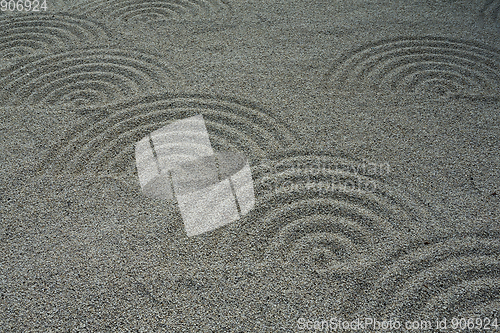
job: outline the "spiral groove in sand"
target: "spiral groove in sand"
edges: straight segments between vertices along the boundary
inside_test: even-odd
[[[94,115],[94,122],[84,124],[72,129],[61,143],[55,146],[42,166],[42,170],[48,168],[53,173],[75,175],[83,173],[99,174],[106,173],[137,178],[134,157],[134,144],[153,131],[160,128],[173,121],[199,114],[203,115],[214,148],[240,150],[252,163],[265,157],[268,152],[294,143],[294,137],[284,126],[267,114],[265,110],[257,105],[234,99],[199,95],[177,95],[163,94],[145,97],[118,104],[79,110],[86,114]]]
[[[500,53],[492,48],[475,42],[436,37],[409,37],[387,40],[383,40],[365,45],[343,56],[336,61],[331,72],[326,75],[327,87],[348,91],[361,92],[367,89],[377,92],[384,93],[411,94],[438,97],[461,94],[487,94],[494,95],[500,87]]]
[[[377,292],[374,298],[375,306],[368,311],[382,315],[398,315],[402,318],[419,318],[466,317],[491,316],[493,312],[485,313],[485,310],[498,312],[500,308],[500,288],[498,282],[500,278],[500,242],[496,239],[484,239],[477,237],[471,237],[454,238],[416,249],[412,252],[402,256],[388,268],[376,284]]]
[[[106,42],[110,36],[110,34],[103,25],[78,16],[67,14],[50,14],[46,13],[26,14],[21,13],[16,15],[10,15],[0,19],[0,59],[13,60],[33,54],[38,54],[53,51],[65,51],[80,46],[89,45],[96,43]]]
[[[218,0],[150,0],[143,1],[137,0],[112,0],[110,1],[96,0],[84,2],[75,7],[71,10],[84,13],[91,16],[96,15],[105,15],[110,18],[126,21],[140,21],[145,22],[171,20],[176,21],[186,20],[191,21],[220,19],[230,11],[229,5],[222,1]]]
[[[119,99],[135,95],[144,94],[156,89],[167,88],[177,83],[181,80],[180,74],[171,66],[151,55],[137,51],[114,49],[91,48],[93,49],[76,50],[48,56],[42,58],[34,57],[25,58],[22,62],[10,67],[4,78],[0,78],[0,98],[15,104],[44,105],[51,106],[55,104],[89,105],[109,103]]]
[[[362,272],[373,262],[377,260],[377,253],[382,249],[390,252],[396,249],[399,241],[408,241],[418,225],[432,225],[434,217],[415,201],[373,177],[365,175],[366,169],[352,167],[357,162],[347,158],[324,154],[309,154],[299,150],[284,154],[279,158],[270,159],[264,165],[256,166],[252,172],[255,178],[255,187],[257,202],[253,215],[258,222],[255,231],[247,231],[245,222],[237,222],[229,232],[234,240],[231,246],[235,247],[246,248],[246,255],[258,261],[278,260],[285,263],[302,266],[328,276],[346,275],[353,276]]]
[[[490,26],[495,27],[500,29],[500,1],[496,0],[486,0],[484,5],[481,10],[479,16],[479,21],[483,27]]]

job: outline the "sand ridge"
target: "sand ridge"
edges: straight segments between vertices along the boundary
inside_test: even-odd
[[[0,246],[0,325],[5,331],[274,332],[299,332],[298,319],[365,318],[435,321],[435,317],[497,318],[500,311],[498,189],[498,123],[500,72],[498,29],[499,1],[445,1],[438,0],[358,1],[129,0],[48,2],[49,11],[36,13],[0,12],[0,79],[2,163]],[[134,142],[171,121],[202,114],[214,149],[239,151],[249,159],[256,196],[256,208],[237,222],[189,239],[183,229],[180,212],[174,203],[149,198],[141,194],[134,163]]]

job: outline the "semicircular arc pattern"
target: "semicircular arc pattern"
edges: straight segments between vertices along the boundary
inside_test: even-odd
[[[500,88],[500,53],[494,48],[474,42],[441,37],[406,37],[379,41],[367,44],[344,55],[335,61],[331,71],[325,76],[326,88],[352,92],[362,92],[371,91],[384,94],[394,94],[419,96],[439,98],[457,95],[495,95]]]
[[[411,320],[415,318],[485,318],[497,314],[500,309],[500,287],[498,283],[500,276],[500,243],[497,238],[485,238],[471,235],[469,236],[449,238],[410,250],[398,257],[381,273],[374,286],[375,293],[370,307],[363,310],[367,313],[376,313],[381,316],[395,316],[401,319]]]
[[[144,1],[134,0],[114,0],[108,1],[98,0],[82,2],[70,10],[92,16],[105,16],[115,20],[140,22],[169,21],[204,21],[221,20],[230,14],[231,8],[226,2],[219,0],[148,0]]]
[[[229,243],[222,246],[222,251],[234,253],[237,246],[250,264],[275,262],[292,265],[315,271],[325,277],[341,276],[358,277],[372,265],[380,261],[380,251],[390,253],[397,251],[401,244],[414,242],[415,229],[423,228],[432,233],[435,222],[435,216],[411,196],[379,179],[384,177],[382,168],[375,174],[370,174],[361,161],[326,153],[311,153],[300,149],[283,152],[253,168],[257,204],[249,219],[239,221],[227,230]]]
[[[69,104],[73,106],[107,104],[116,100],[136,95],[141,95],[160,89],[167,89],[176,85],[182,81],[182,77],[175,67],[152,55],[139,51],[99,48],[91,48],[59,53],[42,57],[28,57],[23,62],[10,67],[4,77],[0,79],[0,98],[16,105],[26,104],[41,106],[51,106],[61,104]]]
[[[101,24],[76,15],[60,13],[42,13],[9,15],[0,19],[0,59],[7,61],[15,61],[26,56],[50,53],[56,51],[65,51],[79,47],[89,46],[96,43],[107,43],[111,33]]]
[[[59,143],[55,144],[39,169],[40,173],[63,174],[73,176],[81,174],[109,174],[129,179],[138,179],[134,157],[134,144],[150,133],[177,120],[197,115],[203,115],[212,145],[216,151],[232,150],[241,152],[253,164],[266,157],[269,152],[295,144],[295,137],[288,127],[275,119],[263,108],[256,104],[231,98],[226,98],[217,96],[161,94],[129,100],[125,102],[99,107],[80,109],[81,113],[92,116],[90,121],[76,126],[67,132]]]

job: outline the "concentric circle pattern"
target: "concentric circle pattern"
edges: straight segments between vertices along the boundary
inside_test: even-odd
[[[69,131],[64,139],[53,148],[47,159],[43,164],[40,171],[61,174],[75,175],[84,173],[99,174],[110,174],[137,179],[134,156],[134,144],[148,134],[176,120],[200,114],[203,115],[214,149],[232,149],[241,152],[254,164],[272,151],[294,144],[295,139],[286,127],[268,115],[264,109],[257,105],[235,99],[198,95],[184,95],[160,94],[131,100],[127,102],[92,108],[80,109],[79,112],[93,116],[93,122],[82,124]]]
[[[483,27],[490,26],[500,28],[500,1],[496,0],[486,0],[480,12],[479,17],[480,22]]]
[[[35,54],[47,53],[53,51],[63,51],[95,43],[105,43],[108,39],[110,35],[103,25],[78,16],[66,14],[51,14],[43,13],[27,14],[20,13],[16,15],[10,15],[0,18],[0,59],[6,61],[14,61],[23,57]]]
[[[176,84],[181,80],[181,76],[175,68],[154,56],[139,51],[99,48],[91,48],[60,53],[43,57],[29,57],[5,70],[5,75],[0,80],[0,99],[16,104],[51,106],[59,104],[69,104],[73,106],[109,103],[121,98],[148,93],[156,89],[164,89]]]
[[[336,61],[331,72],[326,75],[326,87],[354,92],[363,92],[367,89],[380,93],[398,94],[431,97],[446,97],[456,95],[480,94],[485,95],[495,95],[500,88],[500,53],[495,49],[475,42],[436,37],[410,37],[378,41],[364,46],[346,54]]]
[[[475,236],[466,236],[444,240],[418,248],[401,256],[391,265],[386,270],[376,283],[373,306],[366,311],[386,318],[390,316],[409,320],[442,318],[446,317],[449,321],[453,318],[481,318],[497,316],[500,311],[500,245],[498,238],[483,238]]]
[[[400,244],[414,241],[413,237],[419,228],[426,228],[429,237],[434,232],[434,216],[415,200],[381,180],[387,170],[381,167],[373,174],[369,176],[370,171],[363,167],[363,162],[324,153],[316,154],[298,150],[293,150],[273,157],[253,170],[257,203],[251,219],[238,221],[227,231],[232,242],[224,251],[232,251],[237,248],[244,249],[244,255],[255,261],[276,261],[309,269],[326,276],[346,275],[359,277],[370,265],[380,260],[380,250],[389,253],[397,250]],[[245,223],[259,223],[257,227]],[[251,232],[250,230],[258,230],[257,234]]]
[[[147,0],[143,1],[137,0],[113,0],[109,1],[97,0],[83,2],[70,10],[91,16],[96,15],[100,16],[104,15],[108,18],[116,20],[127,21],[149,22],[156,21],[196,21],[224,19],[230,12],[230,6],[226,3],[220,0]]]

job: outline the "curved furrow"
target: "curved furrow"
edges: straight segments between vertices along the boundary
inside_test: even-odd
[[[438,293],[427,301],[421,312],[436,314],[442,317],[452,314],[457,318],[479,318],[484,319],[485,317],[493,319],[494,311],[498,312],[500,309],[500,286],[498,273],[491,276],[479,277],[472,280],[466,280],[450,287],[444,292]],[[493,262],[486,257],[482,265],[491,265]],[[473,271],[476,275],[478,270],[476,266]],[[474,261],[479,262],[478,258],[473,258]],[[490,266],[493,270],[495,266]]]
[[[67,51],[76,47],[89,46],[96,43],[107,43],[111,35],[109,31],[101,24],[79,16],[63,13],[41,13],[31,14],[20,13],[16,15],[10,15],[0,19],[0,59],[17,60],[23,57],[33,54],[50,53],[56,51]]]
[[[61,53],[40,58],[36,57],[28,58],[23,62],[9,68],[4,78],[0,78],[0,97],[14,104],[44,105],[48,106],[67,103],[80,105],[85,104],[93,105],[113,102],[114,100],[147,93],[152,89],[168,88],[182,81],[181,75],[171,66],[151,55],[137,51],[113,49],[92,48]],[[97,100],[94,98],[106,98]]]
[[[483,304],[489,306],[497,304],[500,299],[500,290],[498,283],[500,276],[500,242],[495,238],[490,239],[471,236],[443,240],[414,250],[397,258],[376,282],[373,305],[366,311],[383,315],[397,316],[401,319],[446,317],[450,318],[465,315],[474,315],[472,307],[481,308]]]
[[[348,219],[334,215],[318,214],[295,220],[280,229],[264,253],[265,260],[275,260],[308,269],[312,269],[325,276],[332,275],[352,275],[362,273],[371,262],[365,259],[371,255],[367,251],[372,242],[370,230]]]
[[[96,0],[83,2],[71,8],[71,11],[82,13],[90,16],[105,17],[117,20],[142,22],[165,21],[221,21],[231,15],[231,8],[226,2],[219,0],[148,0],[144,1],[134,0],[114,0],[108,1]]]
[[[417,201],[396,187],[360,173],[370,173],[361,162],[333,155],[322,155],[294,150],[275,158],[271,157],[252,169],[257,203],[255,208],[248,218],[238,221],[224,231],[229,242],[221,245],[221,251],[233,255],[237,248],[250,263],[274,261],[306,267],[326,276],[348,275],[352,276],[366,272],[369,266],[380,261],[383,253],[395,253],[406,244],[417,241],[416,231],[424,228],[431,239],[438,231],[433,213]],[[377,174],[381,178],[385,175]]]
[[[176,120],[200,114],[203,115],[210,138],[216,148],[237,150],[243,153],[254,164],[276,149],[295,144],[294,135],[284,126],[268,115],[267,111],[256,105],[234,99],[214,96],[161,94],[137,99],[118,104],[111,104],[101,107],[79,109],[79,112],[90,115],[92,120],[76,126],[67,132],[59,143],[55,144],[48,156],[38,167],[40,173],[76,175],[83,174],[112,174],[125,176],[129,178],[138,178],[135,171],[134,144],[148,134]]]
[[[437,37],[409,37],[387,40],[383,40],[365,45],[346,54],[336,61],[332,69],[326,76],[326,87],[347,91],[359,92],[369,89],[375,92],[387,94],[403,94],[418,95],[423,93],[428,97],[444,97],[465,94],[479,94],[494,95],[500,86],[500,53],[494,48],[474,42]]]

